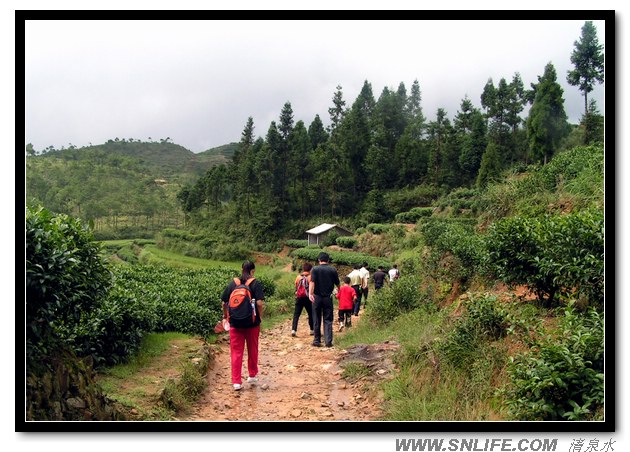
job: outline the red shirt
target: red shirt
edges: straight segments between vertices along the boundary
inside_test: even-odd
[[[356,298],[356,293],[354,289],[347,285],[343,285],[339,290],[336,296],[339,300],[339,310],[353,310],[353,303]]]

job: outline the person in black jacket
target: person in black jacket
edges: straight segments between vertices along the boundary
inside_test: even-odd
[[[323,320],[324,337],[326,347],[333,347],[333,326],[334,312],[332,296],[334,288],[339,289],[340,282],[337,270],[333,266],[329,265],[330,258],[327,253],[323,252],[318,255],[318,261],[319,265],[313,268],[311,272],[311,283],[309,287],[309,297],[313,305],[313,326],[314,336],[312,345],[317,347],[321,346],[321,325]]]
[[[384,271],[384,270],[383,266],[378,266],[378,270],[374,273],[373,277],[375,290],[377,290],[381,289],[384,285],[388,276]]]

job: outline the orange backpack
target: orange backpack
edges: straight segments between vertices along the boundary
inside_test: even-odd
[[[234,327],[249,327],[254,325],[256,318],[255,301],[252,297],[250,286],[255,279],[256,278],[250,278],[243,285],[238,277],[233,279],[236,285],[230,295],[228,305],[228,312],[230,325]]]

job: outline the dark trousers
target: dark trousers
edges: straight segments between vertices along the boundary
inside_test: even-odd
[[[352,325],[351,324],[351,320],[352,312],[354,312],[350,309],[346,309],[348,310],[339,310],[338,313],[338,320],[341,324],[343,322],[347,327]]]
[[[314,334],[313,343],[317,344],[321,344],[321,331],[322,319],[323,321],[323,328],[325,343],[327,345],[332,345],[333,339],[333,327],[334,311],[332,299],[330,296],[324,297],[318,295],[314,295],[313,312],[313,327]]]
[[[312,302],[306,297],[301,298],[296,298],[292,326],[292,330],[297,331],[298,327],[298,322],[303,309],[307,311],[306,312],[308,317],[308,322],[311,332],[313,329],[312,306]]]
[[[351,287],[355,290],[357,297],[353,304],[353,312],[354,314],[358,314],[360,307],[362,294],[362,290],[360,285],[356,285]]]
[[[362,289],[363,295],[364,304],[363,302],[364,309],[367,303],[369,289],[367,287]]]

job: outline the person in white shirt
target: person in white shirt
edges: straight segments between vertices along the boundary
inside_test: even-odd
[[[400,275],[398,268],[397,269],[397,264],[393,264],[393,267],[388,271],[390,284],[401,276]]]
[[[359,264],[355,264],[352,272],[347,275],[351,280],[350,285],[356,292],[357,297],[354,301],[352,314],[355,316],[358,316],[361,301],[362,293],[362,284],[363,278],[361,273]]]
[[[362,297],[364,301],[363,303],[364,309],[365,307],[367,302],[368,294],[368,284],[370,276],[370,274],[368,268],[368,263],[364,262],[362,267],[361,267],[359,271],[360,271],[362,280]]]

